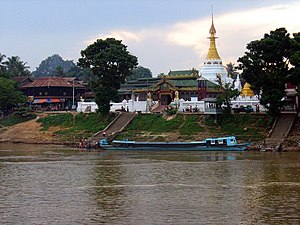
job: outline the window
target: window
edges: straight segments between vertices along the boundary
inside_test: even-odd
[[[63,92],[63,95],[66,96],[66,92]]]
[[[42,96],[42,92],[39,92],[39,95]]]
[[[48,95],[48,92],[46,90],[45,95]]]

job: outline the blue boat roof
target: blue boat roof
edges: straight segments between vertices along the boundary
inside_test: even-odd
[[[200,141],[183,142],[139,142],[127,140],[113,140],[113,143],[126,143],[131,144],[138,143],[145,144],[149,143],[164,144],[185,144],[190,143],[194,144],[201,143],[208,141],[215,140],[222,140],[227,139],[225,140],[232,139],[236,140],[236,137],[234,136],[228,136],[226,137],[209,138],[208,138],[204,140]]]
[[[234,136],[228,136],[226,137],[222,137],[212,138],[208,138],[204,140],[218,140],[231,139],[236,139],[236,137]]]

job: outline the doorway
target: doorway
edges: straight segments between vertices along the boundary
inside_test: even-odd
[[[171,94],[162,94],[160,99],[161,105],[169,105],[172,101]]]

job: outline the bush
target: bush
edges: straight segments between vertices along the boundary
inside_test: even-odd
[[[25,108],[21,108],[23,109],[18,110],[11,114],[2,118],[0,121],[0,125],[5,126],[11,126],[20,123],[28,121],[36,118],[37,116],[36,114],[32,113],[28,110]]]
[[[61,113],[59,114],[49,115],[46,117],[39,119],[38,122],[42,123],[43,130],[47,130],[53,126],[58,126],[63,128],[54,133],[61,135],[59,138],[69,140],[72,138],[79,138],[86,137],[90,136],[103,129],[115,118],[115,114],[102,115],[98,113],[91,113],[87,114],[81,113],[76,116],[70,113]]]

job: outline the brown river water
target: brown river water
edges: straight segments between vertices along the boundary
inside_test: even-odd
[[[300,153],[248,152],[154,152],[82,152],[64,146],[44,145],[0,144],[0,224],[143,224],[230,224],[300,224]]]

